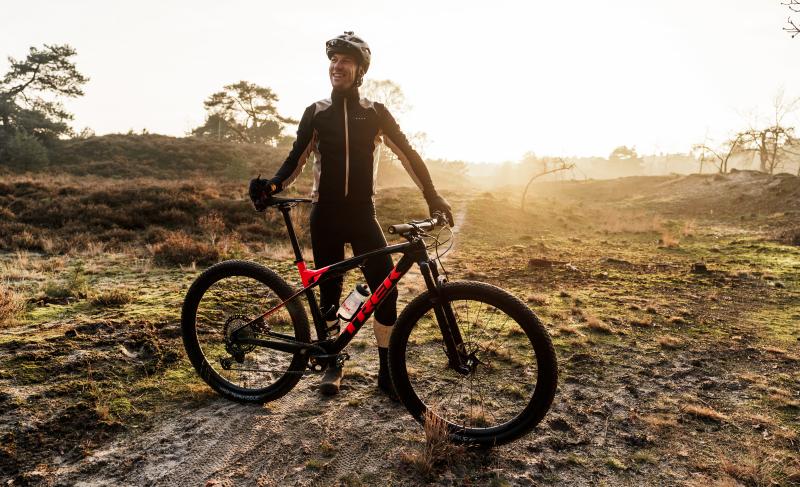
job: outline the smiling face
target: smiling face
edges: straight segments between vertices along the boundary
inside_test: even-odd
[[[347,54],[335,53],[330,57],[329,74],[331,84],[334,90],[341,91],[345,91],[349,89],[356,80],[358,73],[359,67],[355,57]]]

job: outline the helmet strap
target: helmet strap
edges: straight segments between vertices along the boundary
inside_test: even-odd
[[[363,81],[363,77],[365,73],[363,68],[360,63],[357,69],[356,78],[353,84],[356,87],[360,87]]]

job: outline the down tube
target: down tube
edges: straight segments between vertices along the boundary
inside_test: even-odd
[[[352,320],[345,328],[333,344],[331,352],[337,353],[345,348],[363,325],[370,317],[374,311],[385,299],[396,286],[397,283],[413,265],[413,259],[405,253],[381,284],[367,299],[361,309]]]

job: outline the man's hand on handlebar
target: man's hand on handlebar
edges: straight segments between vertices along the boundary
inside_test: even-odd
[[[452,221],[450,216],[441,211],[433,211],[431,217],[433,221],[434,219],[434,224],[437,225],[444,226],[448,225],[452,227],[453,225]]]
[[[432,230],[438,226],[444,226],[448,224],[447,216],[442,213],[443,212],[435,211],[430,219],[422,220],[416,220],[403,224],[396,224],[388,227],[388,232],[391,234],[397,234],[403,236],[407,236],[407,234],[417,234],[420,232],[427,232]]]
[[[257,211],[264,211],[267,207],[267,202],[272,195],[277,191],[277,185],[271,180],[263,179],[259,176],[251,180],[249,187],[249,196]]]
[[[430,195],[426,195],[426,201],[428,204],[430,216],[433,217],[438,213],[443,215],[447,220],[447,222],[451,227],[454,226],[454,221],[451,208],[448,202],[442,196],[437,193]]]

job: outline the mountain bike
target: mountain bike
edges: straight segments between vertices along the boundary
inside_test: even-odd
[[[293,287],[276,272],[258,263],[238,260],[225,261],[208,268],[190,285],[182,309],[182,335],[186,352],[198,375],[218,393],[235,401],[261,403],[276,400],[289,392],[304,375],[320,373],[333,364],[340,366],[350,357],[344,350],[371,315],[415,263],[418,267],[427,288],[403,309],[394,325],[388,349],[389,373],[399,399],[415,419],[423,424],[434,417],[446,426],[449,437],[456,442],[491,446],[510,442],[530,432],[544,417],[552,402],[557,384],[557,361],[549,335],[537,316],[519,299],[499,287],[477,281],[447,281],[439,250],[446,242],[439,236],[447,226],[442,216],[389,226],[388,232],[403,237],[407,242],[387,246],[319,269],[307,269],[291,219],[291,209],[310,199],[272,197],[266,205],[282,212],[302,286]],[[391,271],[339,334],[329,329],[315,297],[315,286],[361,266],[367,258],[387,254],[402,254]],[[316,336],[312,338],[306,310],[310,311]]]

